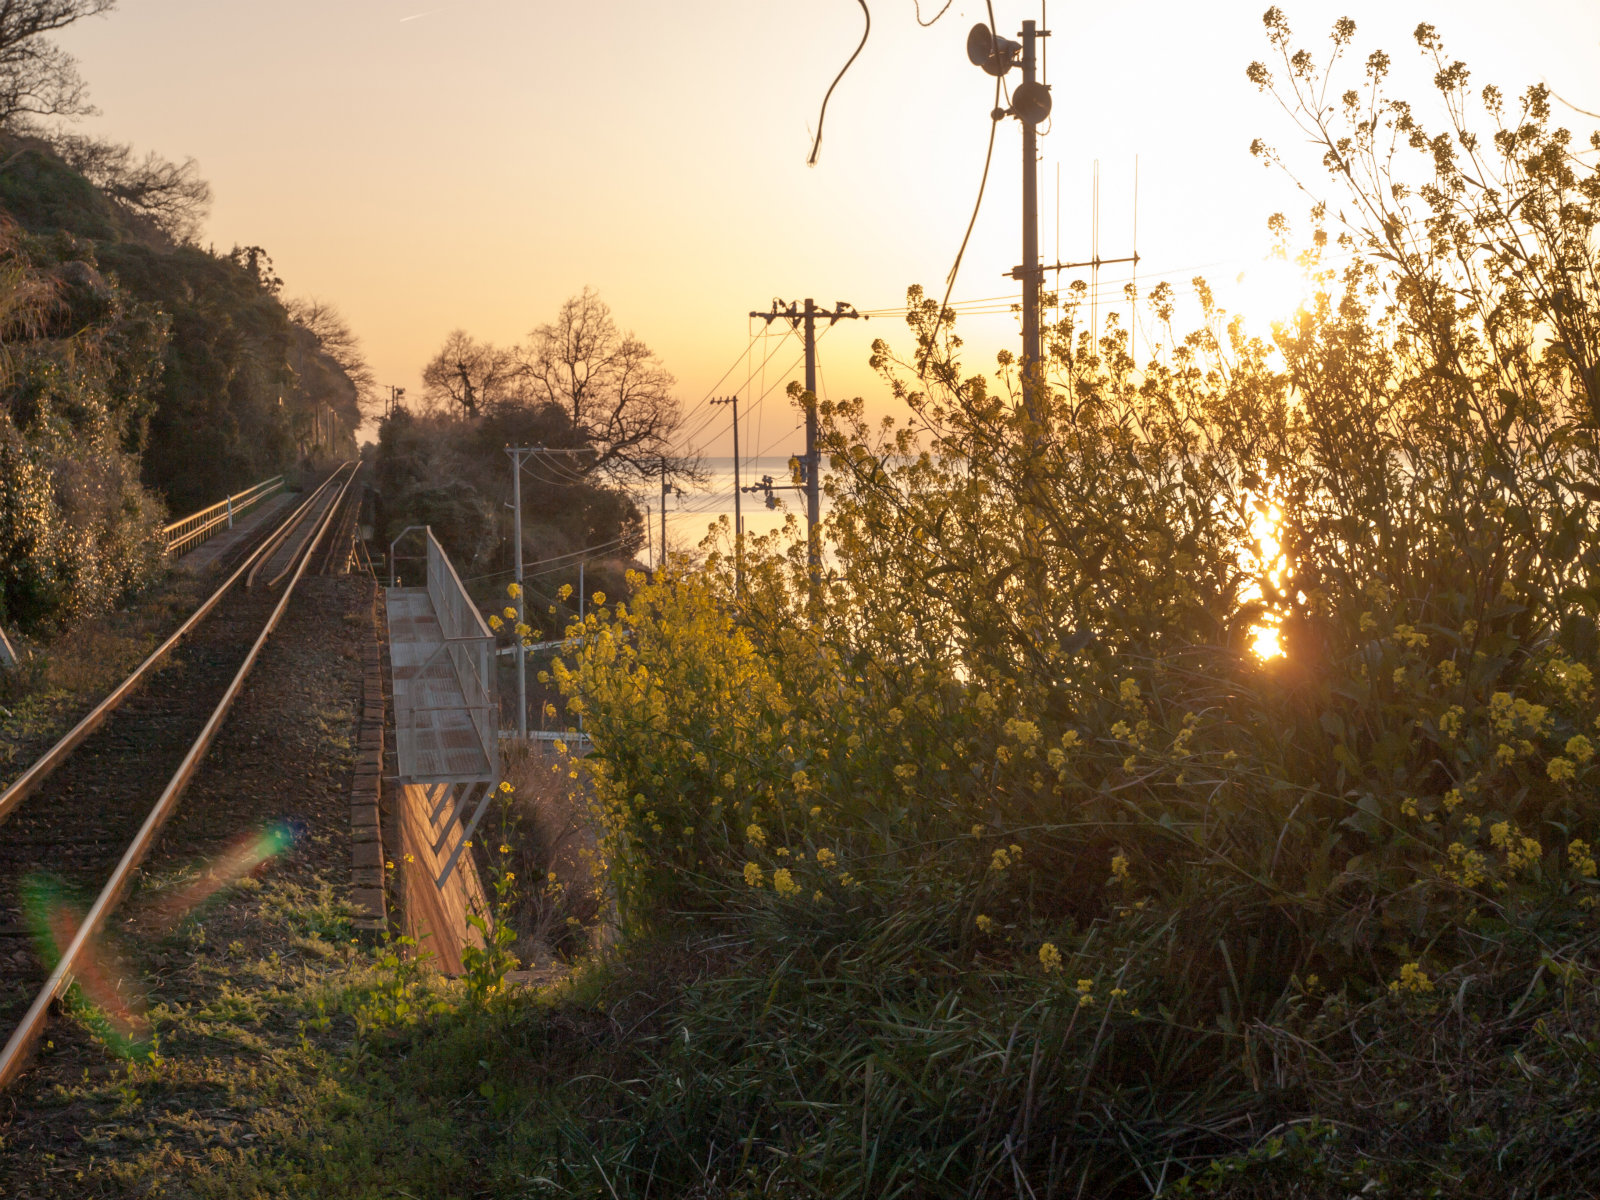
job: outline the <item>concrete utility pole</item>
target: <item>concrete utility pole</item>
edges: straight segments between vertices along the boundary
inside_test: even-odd
[[[681,489],[669,483],[669,462],[664,458],[660,462],[661,476],[661,511],[660,515],[661,547],[658,567],[664,567],[667,555],[667,505],[669,493],[683,494]]]
[[[712,405],[730,405],[732,410],[732,426],[734,453],[733,460],[735,523],[735,557],[736,595],[743,592],[743,533],[741,504],[740,449],[738,418],[739,397],[735,396],[711,400]]]
[[[520,492],[521,475],[525,459],[533,455],[578,454],[584,452],[577,449],[538,447],[507,447],[506,451],[513,463],[514,542],[515,578],[519,593],[516,599],[517,624],[526,625],[526,602],[523,571],[522,516]],[[526,653],[521,635],[517,635],[517,661],[519,708],[518,726],[519,736],[525,739],[527,734],[526,675]]]
[[[536,452],[534,448],[520,447],[508,447],[506,451],[513,461],[514,546],[514,575],[517,586],[516,608],[518,625],[525,624],[525,590],[523,586],[523,554],[521,494],[520,483],[523,461],[526,456]],[[518,735],[525,741],[527,736],[526,653],[522,635],[514,629],[517,651],[518,702]]]
[[[1024,372],[1036,391],[1042,382],[1039,301],[1044,275],[1038,247],[1037,180],[1037,122],[1022,119],[1022,194],[1023,214],[1022,263],[1018,272],[1023,284],[1023,310]],[[1021,63],[1024,87],[1031,91],[1036,82],[1036,22],[1029,20],[1022,24],[1023,51]]]
[[[810,398],[806,403],[806,445],[803,486],[807,497],[807,539],[812,597],[814,602],[820,596],[820,466],[817,445],[816,346],[815,321],[818,316],[827,318],[830,326],[842,319],[867,319],[851,305],[841,301],[831,310],[817,308],[813,299],[807,298],[802,307],[792,302],[785,306],[777,299],[769,312],[751,312],[749,317],[762,319],[768,323],[780,318],[788,320],[793,328],[803,328],[805,359],[805,390]]]

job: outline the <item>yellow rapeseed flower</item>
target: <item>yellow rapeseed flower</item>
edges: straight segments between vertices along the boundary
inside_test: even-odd
[[[746,830],[746,838],[749,843],[758,847],[764,847],[766,843],[766,832],[757,824],[751,823]]]
[[[502,616],[508,621],[515,621],[517,617],[517,611],[514,607],[506,606],[502,611]]]
[[[1585,878],[1594,878],[1597,874],[1597,864],[1595,856],[1589,844],[1580,839],[1575,839],[1569,843],[1568,851],[1569,863],[1572,869]]]
[[[521,598],[522,590],[521,586],[514,581],[507,585],[506,592],[509,597],[513,599]]]
[[[818,865],[825,869],[830,869],[835,865],[837,860],[833,851],[825,846],[817,850],[815,858]]]
[[[503,622],[499,616],[491,614],[488,617],[487,622],[492,631],[498,631],[503,628]]]
[[[1428,993],[1434,991],[1434,983],[1417,962],[1410,962],[1402,965],[1399,976],[1389,984],[1389,989],[1392,994],[1398,994],[1402,992],[1410,992],[1416,994]]]
[[[1564,747],[1566,755],[1580,763],[1588,763],[1593,757],[1595,752],[1593,744],[1586,735],[1578,734],[1568,740]]]
[[[991,933],[994,927],[994,921],[986,915],[980,914],[975,917],[975,925],[980,932],[986,934]]]
[[[1121,853],[1117,853],[1111,859],[1111,874],[1120,882],[1124,884],[1128,883],[1130,879],[1129,864],[1127,857]]]
[[[1575,776],[1575,766],[1571,760],[1563,757],[1556,757],[1549,760],[1546,768],[1548,777],[1555,782],[1564,782],[1572,780]]]
[[[1042,968],[1048,972],[1055,972],[1062,969],[1063,959],[1058,949],[1051,942],[1046,942],[1041,945],[1038,955]]]
[[[764,871],[757,863],[747,862],[743,871],[743,876],[747,885],[753,888],[759,888],[763,886],[764,878]]]
[[[793,896],[800,891],[800,887],[793,879],[791,872],[786,868],[777,868],[773,874],[773,886],[778,895],[785,897]]]

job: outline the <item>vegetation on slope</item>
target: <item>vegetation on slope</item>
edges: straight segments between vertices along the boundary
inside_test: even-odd
[[[1594,349],[1597,181],[1535,87],[1516,108],[1485,92],[1493,136],[1431,135],[1381,91],[1386,59],[1369,59],[1369,95],[1328,116],[1321,74],[1273,10],[1267,22],[1289,72],[1287,94],[1370,219],[1340,234],[1318,209],[1303,263],[1320,285],[1307,308],[1262,341],[1223,317],[1136,365],[1122,329],[1085,330],[1072,295],[1050,336],[1049,389],[1031,394],[962,371],[949,317],[913,291],[908,316],[923,374],[877,352],[911,427],[869,428],[858,402],[819,406],[834,469],[828,574],[813,597],[800,538],[753,540],[740,593],[725,552],[659,575],[587,619],[557,675],[597,749],[583,764],[623,939],[615,954],[540,995],[428,983],[396,956],[332,1016],[338,1057],[228,1078],[264,1114],[269,1151],[227,1149],[184,1183],[211,1195],[979,1196],[1571,1196],[1596,1190],[1600,997],[1596,670],[1600,665]],[[1469,103],[1465,74],[1422,29],[1453,123]],[[1410,183],[1390,177],[1389,139],[1420,152]],[[1264,661],[1251,648],[1274,635],[1286,653]]]

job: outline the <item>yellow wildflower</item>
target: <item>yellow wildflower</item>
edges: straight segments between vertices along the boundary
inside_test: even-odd
[[[487,622],[492,631],[498,632],[503,626],[503,622],[499,616],[490,613]]]
[[[751,888],[759,888],[763,886],[764,878],[764,871],[757,863],[747,862],[743,871],[744,880]]]
[[[1037,725],[1033,722],[1017,718],[1011,718],[1006,721],[1004,728],[1006,736],[1019,743],[1025,745],[1033,744],[1039,740],[1039,731]]]
[[[1118,853],[1111,858],[1111,870],[1113,877],[1123,884],[1127,884],[1130,880],[1129,863],[1125,855]]]
[[[1594,747],[1589,738],[1582,734],[1578,734],[1568,740],[1564,747],[1566,755],[1580,763],[1587,763],[1595,755]]]
[[[1420,814],[1416,799],[1408,797],[1402,800],[1400,807],[1402,813],[1407,816],[1414,818],[1418,818]]]
[[[773,886],[778,895],[788,897],[798,894],[800,887],[794,880],[789,870],[785,868],[779,868],[773,872]]]
[[[1497,747],[1495,753],[1496,762],[1501,766],[1509,765],[1515,761],[1517,751],[1509,744],[1501,742]]]
[[[747,827],[746,836],[749,843],[757,847],[763,847],[766,843],[766,835],[764,830],[757,824],[752,823]]]
[[[1110,732],[1112,736],[1120,740],[1128,740],[1132,735],[1132,731],[1127,722],[1119,720],[1110,727]]]
[[[518,615],[516,608],[507,605],[502,611],[502,616],[508,621],[515,621]]]
[[[1374,615],[1370,612],[1364,612],[1360,615],[1359,622],[1359,628],[1362,633],[1373,631],[1377,626],[1377,621]]]
[[[1132,703],[1138,701],[1140,697],[1140,686],[1134,678],[1126,678],[1121,681],[1119,687],[1120,699],[1125,703]]]
[[[975,919],[975,924],[978,930],[985,934],[991,933],[994,927],[994,921],[989,917],[980,913]]]
[[[1546,768],[1548,777],[1555,782],[1564,782],[1572,780],[1575,775],[1575,768],[1572,760],[1562,757],[1556,757],[1549,760]]]
[[[1459,736],[1464,710],[1460,705],[1451,705],[1440,717],[1438,723],[1439,728],[1446,736],[1452,740]]]
[[[817,864],[825,869],[830,869],[836,864],[837,860],[833,851],[827,847],[823,847],[818,849],[815,856]]]
[[[1063,733],[1061,740],[1061,744],[1064,749],[1069,750],[1073,749],[1081,744],[1081,737],[1077,730],[1069,729]]]
[[[1416,994],[1428,993],[1434,991],[1434,983],[1416,961],[1402,964],[1399,977],[1388,985],[1390,992],[1397,995],[1402,992],[1410,992]]]
[[[1058,971],[1062,968],[1063,962],[1060,952],[1052,943],[1046,942],[1041,945],[1038,954],[1039,960],[1043,968],[1048,972]]]
[[[1079,1007],[1090,1007],[1096,1002],[1093,994],[1094,980],[1090,979],[1078,979],[1076,983]]]
[[[1580,839],[1574,839],[1568,846],[1569,863],[1572,869],[1585,878],[1594,878],[1597,874],[1597,865],[1595,856],[1589,844]]]
[[[605,605],[607,597],[603,591],[597,591],[592,594],[591,601],[597,607],[601,607]]]

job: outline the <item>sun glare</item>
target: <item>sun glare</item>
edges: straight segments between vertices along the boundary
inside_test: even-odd
[[[1288,320],[1308,302],[1312,291],[1312,282],[1298,266],[1281,257],[1269,256],[1235,276],[1233,294],[1235,311],[1242,315],[1248,325],[1264,333],[1273,322]]]
[[[1267,503],[1255,509],[1251,517],[1250,533],[1255,545],[1255,553],[1251,557],[1251,566],[1264,580],[1281,591],[1287,566],[1287,558],[1283,551],[1279,535],[1282,527],[1282,511],[1276,504]],[[1252,650],[1262,661],[1284,656],[1278,621],[1274,618],[1255,626],[1250,630]],[[1262,594],[1258,588],[1257,596]]]

